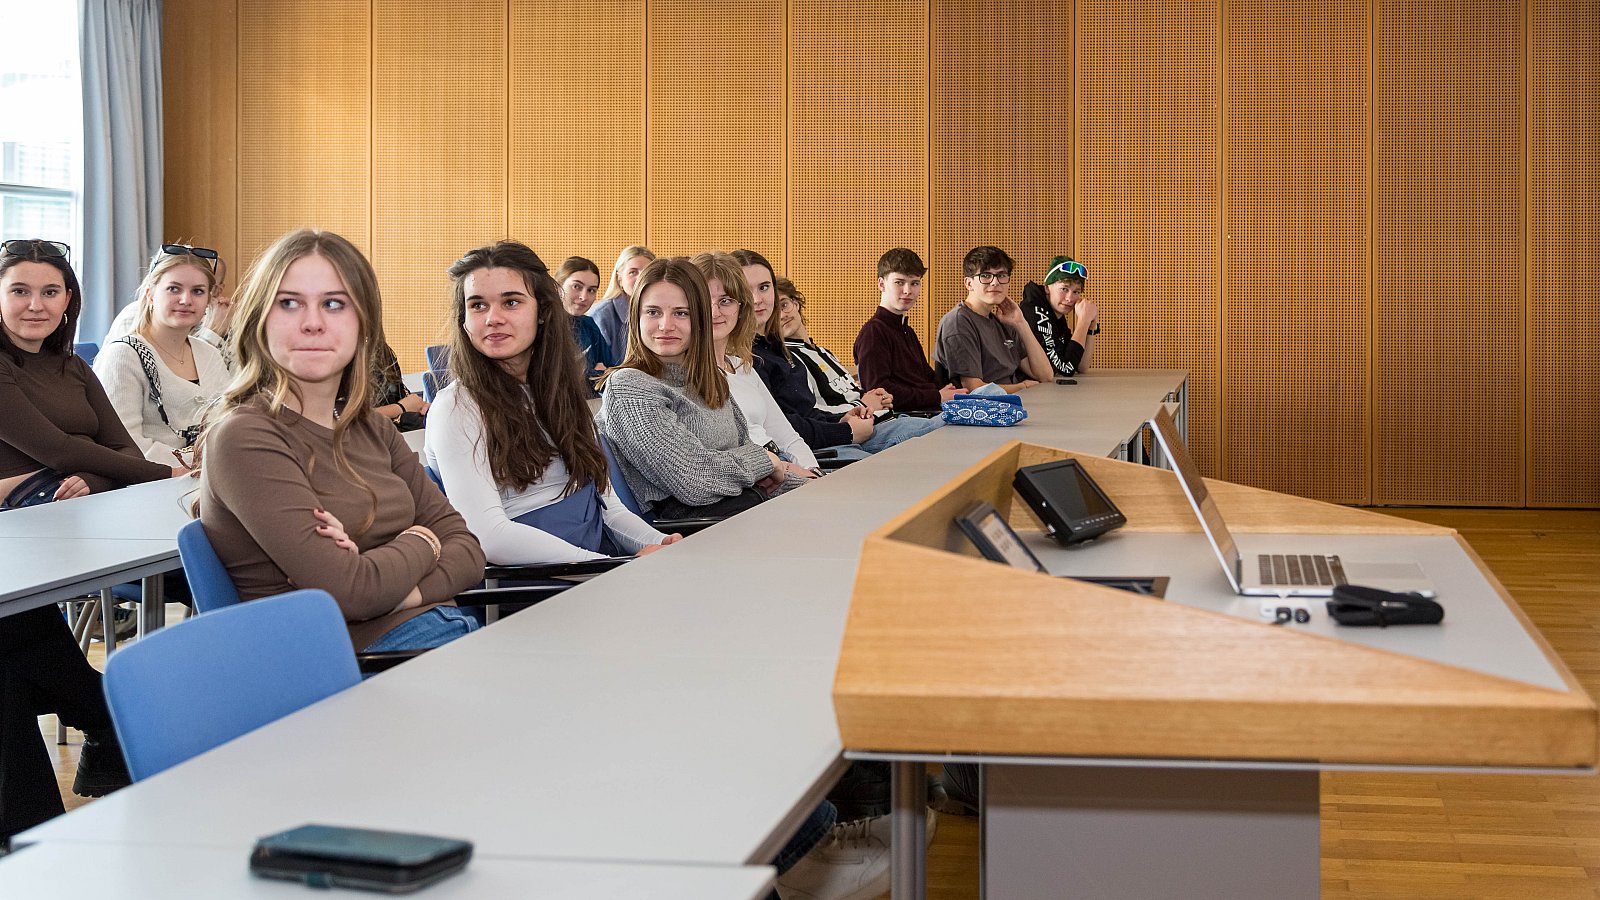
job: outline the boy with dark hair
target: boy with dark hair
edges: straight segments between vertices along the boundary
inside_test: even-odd
[[[964,282],[968,296],[940,320],[933,354],[935,362],[944,366],[954,382],[969,392],[991,382],[1011,394],[1052,378],[1052,368],[1042,346],[1026,323],[1019,305],[1008,297],[1013,261],[1002,249],[986,245],[970,249],[963,261]]]
[[[1100,333],[1097,304],[1083,297],[1086,275],[1085,267],[1068,256],[1055,256],[1043,280],[1043,286],[1031,281],[1024,288],[1022,309],[1026,320],[1042,346],[1057,376],[1070,377],[1088,368],[1094,345],[1093,337]]]
[[[933,410],[959,392],[954,387],[939,384],[924,355],[919,338],[907,322],[907,314],[919,298],[926,267],[915,252],[906,248],[894,248],[883,254],[878,262],[877,279],[881,303],[861,329],[853,347],[860,383],[867,390],[883,389],[895,398],[896,407],[902,410]]]

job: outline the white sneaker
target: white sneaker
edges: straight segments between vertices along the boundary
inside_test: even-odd
[[[777,889],[781,900],[870,900],[888,890],[890,877],[889,837],[891,820],[887,815],[837,824],[826,837],[792,868],[777,879]]]

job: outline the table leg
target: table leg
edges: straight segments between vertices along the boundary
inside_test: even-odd
[[[919,762],[894,761],[891,766],[891,896],[896,900],[924,900],[926,889],[926,786],[925,765]]]
[[[115,649],[115,599],[110,589],[103,589],[100,597],[101,623],[106,655],[109,656]]]
[[[141,639],[148,633],[165,626],[164,574],[157,573],[144,577],[141,582],[141,601],[139,605],[139,617],[137,621],[138,635]]]
[[[1320,892],[1319,773],[1315,771],[1067,766],[988,765],[986,771],[984,806],[984,896],[993,900],[1087,897],[1127,900],[1174,896],[1202,900],[1270,897],[1279,900],[1314,900]]]

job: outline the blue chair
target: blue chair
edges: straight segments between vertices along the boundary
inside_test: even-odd
[[[430,345],[425,348],[425,356],[427,364],[429,370],[442,375],[448,375],[449,349],[447,345]]]
[[[319,590],[301,590],[203,615],[150,635],[108,658],[103,686],[132,779],[139,781],[356,684],[361,678],[343,618],[331,595]]]
[[[184,525],[179,531],[177,541],[180,558],[189,583],[195,610],[200,614],[239,604],[240,597],[226,569],[217,556],[199,520],[194,520]]]
[[[438,373],[431,371],[422,373],[424,399],[431,404],[441,389],[451,382],[448,372]]]
[[[98,354],[100,347],[98,343],[92,342],[78,342],[73,345],[74,353],[83,359],[85,363],[92,366]]]

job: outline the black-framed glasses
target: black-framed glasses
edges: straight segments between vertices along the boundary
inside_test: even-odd
[[[225,264],[216,251],[212,249],[179,244],[163,244],[160,251],[166,255],[191,255],[206,261],[217,283],[223,283],[225,274]]]
[[[41,239],[14,239],[5,241],[0,245],[0,249],[5,255],[18,256],[36,255],[44,257],[61,258],[70,260],[70,247],[66,243]]]
[[[1067,276],[1074,276],[1081,279],[1086,279],[1087,274],[1086,269],[1081,263],[1072,260],[1068,260],[1056,266],[1051,273],[1060,273]]]
[[[1007,284],[1011,281],[1012,275],[1006,272],[982,272],[974,276],[979,283],[986,285],[994,283]]]

